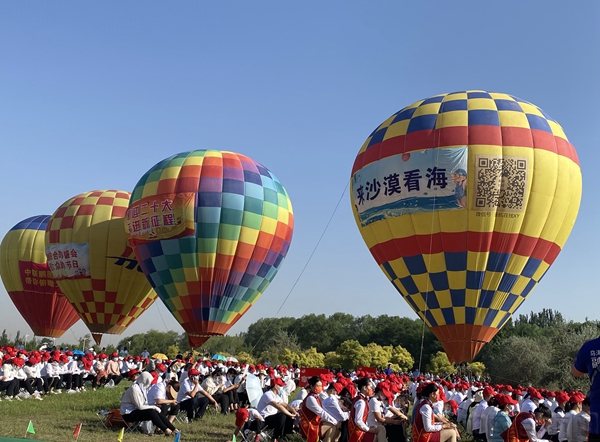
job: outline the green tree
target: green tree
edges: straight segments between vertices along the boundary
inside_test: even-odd
[[[485,365],[481,362],[471,362],[473,363],[469,364],[469,368],[472,374],[476,376],[483,376],[483,373],[484,375],[486,369]]]
[[[325,356],[321,353],[317,352],[316,348],[312,347],[307,350],[302,352],[297,356],[296,360],[299,365],[305,367],[324,367]]]
[[[167,347],[166,351],[166,355],[171,359],[175,359],[179,353],[179,347],[176,345],[171,345]]]
[[[336,350],[338,357],[338,363],[342,368],[350,370],[354,369],[359,365],[368,366],[371,360],[369,355],[363,346],[357,340],[346,340]]]
[[[431,357],[430,361],[427,367],[428,372],[438,375],[451,374],[455,373],[456,369],[453,364],[449,360],[447,354],[440,351]]]
[[[241,364],[253,364],[254,360],[253,356],[249,353],[245,351],[240,351],[235,354],[235,356]]]
[[[325,354],[324,359],[324,367],[330,368],[331,369],[336,368],[341,368],[341,363],[340,365],[339,357],[335,351],[330,351]]]
[[[392,348],[390,362],[399,366],[400,370],[407,371],[411,369],[414,365],[414,360],[412,356],[407,349],[399,345]]]
[[[370,359],[368,366],[373,367],[380,367],[378,368],[386,367],[391,360],[392,347],[390,346],[383,347],[375,343],[370,343],[366,345],[365,349]]]

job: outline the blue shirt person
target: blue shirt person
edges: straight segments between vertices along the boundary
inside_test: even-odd
[[[575,376],[580,377],[587,374],[591,382],[589,397],[591,403],[590,412],[590,417],[589,442],[600,442],[600,376],[597,375],[600,371],[600,337],[595,339],[585,342],[580,349],[571,369],[571,373]]]

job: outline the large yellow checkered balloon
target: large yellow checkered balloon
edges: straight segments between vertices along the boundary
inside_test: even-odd
[[[439,95],[414,103],[391,116],[370,135],[360,150],[353,166],[351,181],[351,199],[356,222],[367,245],[382,270],[411,307],[427,324],[442,344],[452,362],[470,361],[507,321],[541,279],[562,249],[575,222],[581,198],[582,180],[577,154],[559,124],[535,105],[510,95],[473,90]]]
[[[99,345],[102,333],[120,334],[154,302],[157,296],[140,269],[132,248],[128,245],[125,233],[124,219],[131,194],[125,191],[113,190],[101,190],[82,193],[68,200],[55,211],[48,223],[46,231],[46,256],[49,267],[59,286],[89,329]]]

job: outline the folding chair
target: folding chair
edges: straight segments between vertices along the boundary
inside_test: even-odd
[[[137,430],[141,423],[142,422],[128,422],[124,420],[121,414],[119,409],[111,409],[107,410],[102,410],[96,413],[100,421],[106,429],[121,428],[125,428],[125,431],[130,432]]]

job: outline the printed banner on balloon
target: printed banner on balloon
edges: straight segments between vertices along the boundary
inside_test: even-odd
[[[52,272],[52,274],[56,280],[80,278],[88,277],[90,275],[89,252],[89,247],[87,243],[80,244],[78,243],[68,243],[64,244],[51,244],[45,248],[48,266]]]
[[[52,273],[47,264],[39,264],[29,261],[23,261],[19,260],[19,270],[24,290],[37,293],[49,293],[56,291],[57,287]]]
[[[157,195],[144,198],[131,204],[126,213],[126,228],[131,241],[142,243],[149,241],[190,236],[194,234],[194,206],[195,194],[191,192],[186,193]]]
[[[364,167],[353,176],[352,183],[353,201],[362,227],[386,218],[421,212],[460,209],[466,207],[466,190],[468,150],[466,146],[457,148],[441,148],[394,155]]]

